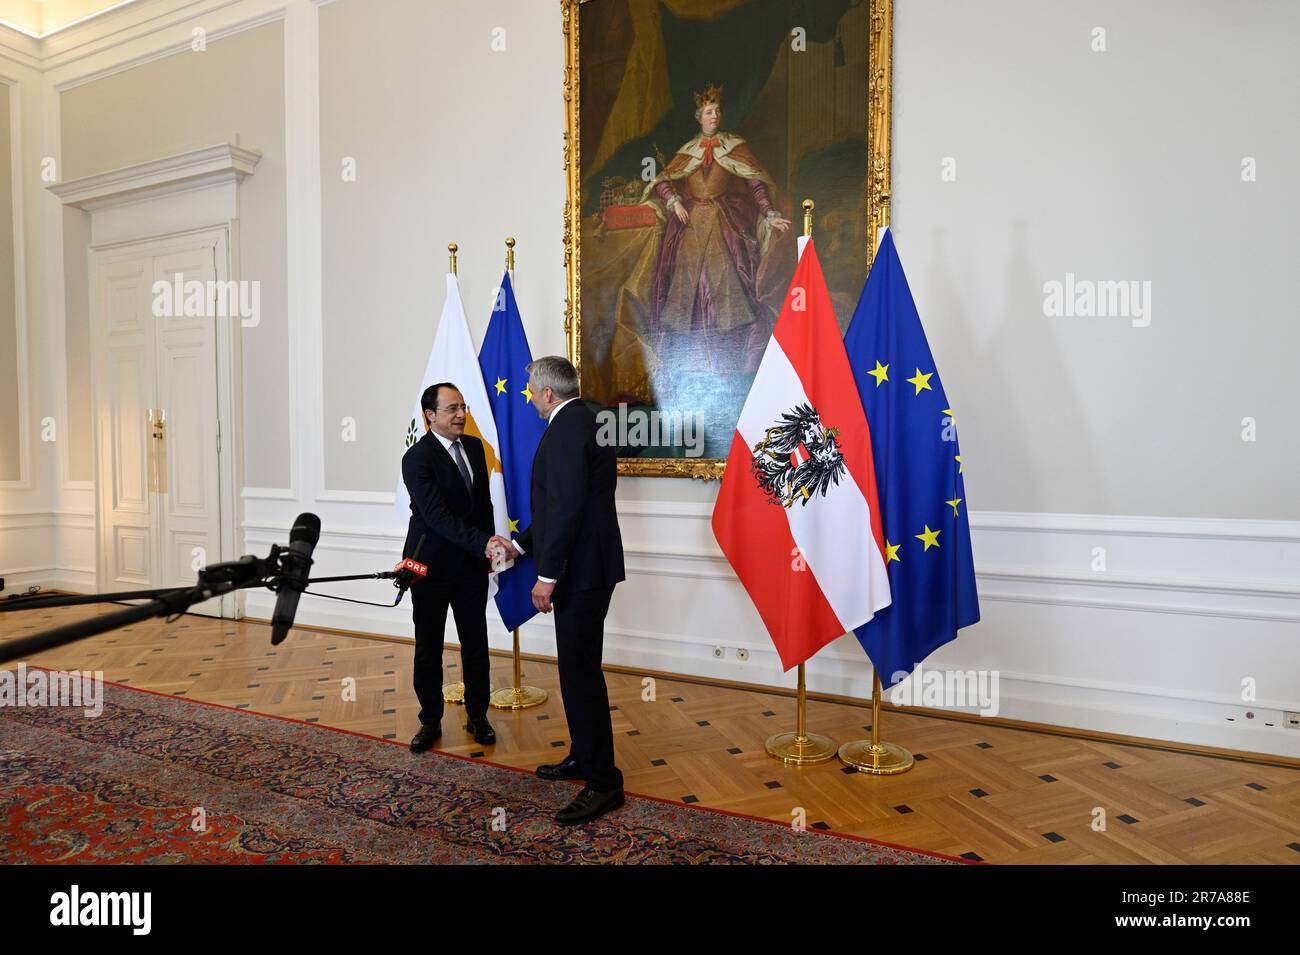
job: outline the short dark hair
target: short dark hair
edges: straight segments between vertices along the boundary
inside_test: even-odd
[[[436,413],[437,409],[437,400],[440,389],[447,388],[459,391],[461,390],[453,383],[444,381],[436,383],[426,388],[421,397],[421,405],[422,413],[432,411]]]

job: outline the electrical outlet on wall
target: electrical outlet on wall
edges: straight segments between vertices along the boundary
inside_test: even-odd
[[[745,648],[738,648],[736,651],[736,657],[741,662],[747,661],[749,657],[749,651]]]
[[[720,659],[724,658],[725,654],[725,648],[716,645],[713,649],[713,657]]]

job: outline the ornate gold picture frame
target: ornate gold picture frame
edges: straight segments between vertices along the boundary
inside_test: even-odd
[[[736,419],[727,415],[748,390],[756,348],[766,344],[774,315],[770,303],[785,295],[781,268],[793,269],[793,240],[799,229],[798,201],[815,199],[818,249],[844,325],[871,264],[877,230],[889,222],[893,0],[809,0],[800,8],[809,24],[790,24],[785,0],[561,0],[566,53],[564,163],[567,187],[563,236],[567,283],[565,326],[568,356],[578,368],[585,397],[613,411],[627,395],[643,413],[664,405],[663,423],[674,413],[660,397],[667,392],[684,406],[726,398],[713,413],[708,449],[730,443]],[[619,458],[620,475],[720,479],[727,454],[656,456],[652,445]],[[741,135],[707,121],[728,108],[742,117]],[[847,109],[863,119],[865,142],[840,128]],[[584,308],[584,245],[587,249],[587,316]],[[663,342],[690,342],[689,350],[670,350]],[[815,134],[820,150],[813,155],[804,146]],[[836,251],[848,269],[826,264]],[[782,171],[768,176],[764,155]],[[861,175],[844,175],[865,160]],[[678,148],[686,128],[692,137]]]

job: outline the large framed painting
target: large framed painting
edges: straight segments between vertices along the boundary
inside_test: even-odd
[[[888,221],[892,0],[561,0],[566,44],[565,251],[568,285],[565,325],[570,359],[578,366],[584,399],[597,404],[602,438],[618,445],[620,474],[719,478],[744,401],[794,272],[805,198],[814,201],[813,235],[841,325],[847,324],[870,265],[876,230]]]

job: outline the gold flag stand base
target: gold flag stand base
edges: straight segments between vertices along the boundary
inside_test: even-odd
[[[548,695],[546,691],[540,688],[529,686],[517,686],[496,690],[491,697],[491,706],[498,709],[508,709],[515,710],[528,708],[540,705],[546,702]]]
[[[878,674],[873,674],[871,739],[847,742],[839,748],[838,755],[842,762],[860,772],[875,775],[896,775],[910,770],[914,764],[913,755],[900,745],[880,741],[880,726],[881,682]]]
[[[836,755],[837,748],[835,742],[827,737],[817,734],[808,733],[806,729],[806,698],[805,667],[801,662],[798,669],[797,710],[796,731],[773,734],[766,741],[765,747],[767,754],[789,766],[813,765],[828,761]]]
[[[528,708],[544,704],[548,698],[547,692],[540,688],[522,685],[520,639],[518,627],[513,632],[513,652],[514,674],[513,686],[495,691],[491,695],[490,703],[493,708],[516,710]],[[513,245],[513,239],[509,239],[507,245]]]
[[[465,698],[465,689],[463,681],[455,683],[448,683],[443,686],[443,698],[445,703],[463,705]],[[489,686],[489,693],[493,692],[493,687]]]
[[[890,743],[874,744],[868,740],[858,740],[846,743],[839,748],[838,755],[842,762],[860,772],[876,775],[892,775],[902,773],[912,768],[914,760],[911,753],[898,745]]]
[[[835,743],[827,737],[816,734],[806,734],[801,737],[797,732],[784,732],[769,737],[766,742],[766,751],[772,757],[781,760],[784,764],[797,766],[819,764],[830,760],[836,753]]]

